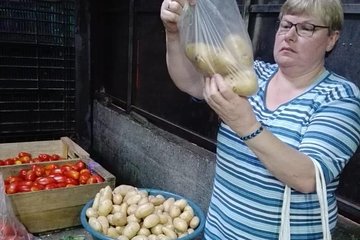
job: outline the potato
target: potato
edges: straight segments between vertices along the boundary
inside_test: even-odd
[[[211,76],[217,73],[222,75],[226,75],[235,70],[238,63],[236,59],[232,56],[231,52],[222,48],[217,47],[203,43],[189,43],[185,49],[185,53],[188,58],[194,65],[198,71],[207,76]]]
[[[161,224],[157,224],[157,225],[153,227],[150,229],[152,234],[157,235],[163,234],[162,233],[162,229],[163,225]]]
[[[174,204],[171,206],[170,205],[169,214],[172,218],[178,217],[181,213],[180,207]]]
[[[194,229],[199,225],[200,221],[199,217],[195,216],[194,216],[192,220],[190,221],[189,226],[193,229]]]
[[[171,206],[174,204],[175,200],[173,197],[171,197],[167,199],[163,202],[164,210],[165,212],[169,212]]]
[[[126,225],[127,221],[127,217],[125,213],[121,212],[117,212],[113,214],[112,220],[112,224],[115,226],[122,226]]]
[[[148,215],[148,216],[144,218],[143,222],[143,226],[147,228],[151,228],[155,226],[160,223],[160,217],[156,214],[152,214]]]
[[[154,204],[150,203],[144,203],[146,204],[139,205],[134,214],[135,214],[136,217],[140,219],[140,218],[144,218],[151,214],[151,212],[152,214],[155,208]]]
[[[254,71],[252,69],[250,70],[241,70],[229,75],[225,76],[224,77],[224,81],[231,86],[233,91],[239,95],[242,96],[250,96],[254,94],[258,89],[258,83],[257,78]]]
[[[98,232],[101,232],[102,230],[102,226],[100,222],[99,222],[97,218],[94,217],[90,217],[88,221],[91,228]]]
[[[92,206],[93,209],[97,211],[99,206],[100,194],[100,192],[96,193]]]
[[[105,199],[104,201],[100,202],[99,201],[98,214],[101,216],[106,216],[110,214],[112,210],[113,204],[112,206],[112,201],[109,199]]]
[[[180,199],[176,200],[172,197],[166,198],[162,195],[152,196],[148,195],[148,192],[139,190],[137,188],[126,185],[114,191],[106,187],[100,190],[97,195],[95,206],[97,210],[91,207],[87,209],[87,216],[91,227],[95,230],[115,239],[122,240],[145,240],[155,239],[159,240],[172,239],[176,239],[181,235],[187,234],[193,230],[189,227],[199,225],[199,219],[197,219],[192,208],[185,199]]]
[[[188,223],[189,223],[194,216],[194,215],[193,211],[186,210],[182,212],[179,217],[184,220]]]
[[[122,195],[123,197],[128,193],[126,192],[132,191],[136,189],[135,187],[130,185],[123,184],[118,186],[113,190],[114,195],[115,194],[119,194],[118,193]]]
[[[179,199],[175,201],[174,204],[175,205],[179,207],[182,212],[184,209],[188,204],[187,200],[183,199]]]
[[[120,240],[128,240],[130,239],[126,236],[122,235],[117,238],[115,239]]]
[[[174,218],[173,223],[175,230],[177,230],[179,232],[186,232],[188,228],[188,224],[185,220],[178,217],[179,218]]]
[[[125,196],[124,201],[128,203],[130,205],[137,204],[142,198],[143,197],[139,194],[134,194],[136,195],[130,196],[130,197],[126,199],[126,198]]]
[[[194,65],[197,69],[200,72],[205,75],[212,75],[216,72],[213,66],[214,57],[216,56],[216,49],[204,43],[190,43],[186,45],[185,49],[185,53],[188,58]]]
[[[110,186],[106,186],[105,188],[101,189],[100,193],[100,197],[99,201],[101,202],[108,199],[111,200],[112,200],[112,190]]]
[[[113,214],[117,212],[122,212],[122,209],[120,205],[113,204],[113,207],[111,213]]]
[[[138,235],[134,237],[130,240],[148,240],[147,236],[143,235]]]
[[[162,232],[163,232],[165,236],[169,237],[171,239],[177,239],[177,235],[174,231],[167,227],[162,227]]]
[[[156,206],[158,206],[162,204],[165,200],[165,199],[162,195],[152,196],[151,195],[147,198],[150,200],[148,201],[152,203]]]
[[[253,63],[253,52],[251,42],[249,42],[244,38],[239,35],[235,34],[230,34],[225,38],[224,43],[224,47],[230,51],[236,59],[241,64],[245,66],[251,67]]]
[[[125,227],[122,235],[123,235],[129,238],[130,239],[134,237],[140,229],[140,224],[136,222],[132,222],[128,223]]]
[[[93,217],[98,217],[97,209],[96,211],[94,208],[90,207],[87,209],[86,210],[86,215],[88,218]]]
[[[123,199],[123,197],[120,193],[116,194],[113,193],[113,195],[112,200],[114,204],[119,205],[122,203]]]
[[[139,230],[138,235],[142,235],[147,236],[151,235],[150,229],[142,227],[142,228]]]
[[[101,232],[105,234],[106,235],[108,231],[110,225],[109,224],[108,219],[104,216],[99,216],[97,219],[99,223],[100,223],[102,228]]]
[[[108,231],[107,232],[107,236],[114,238],[116,238],[120,236],[120,235],[114,227],[109,227]]]
[[[219,49],[215,56],[214,56],[212,61],[211,64],[213,65],[214,73],[217,73],[221,75],[226,75],[232,72],[236,71],[238,64],[237,60],[234,58],[230,52],[224,49]]]

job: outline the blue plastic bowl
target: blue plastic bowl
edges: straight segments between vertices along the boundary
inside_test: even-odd
[[[179,240],[192,240],[197,238],[200,237],[203,231],[205,224],[205,216],[203,212],[199,206],[190,200],[187,199],[179,195],[169,192],[161,190],[153,189],[141,189],[139,190],[144,190],[148,192],[150,196],[151,195],[161,195],[167,198],[173,197],[175,200],[182,199],[186,199],[189,205],[193,208],[195,215],[199,217],[200,222],[198,227],[194,230],[194,232],[178,239]],[[98,232],[91,228],[88,222],[86,215],[86,210],[90,207],[92,206],[93,200],[90,200],[90,201],[86,203],[81,212],[80,219],[81,217],[81,223],[85,230],[92,236],[94,240],[113,240],[113,238],[111,238],[102,234],[102,233]]]

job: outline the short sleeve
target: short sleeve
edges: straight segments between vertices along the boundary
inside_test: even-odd
[[[360,103],[359,92],[355,90],[354,94],[349,94],[349,92],[338,92],[329,96],[325,104],[322,104],[313,115],[307,130],[303,137],[299,150],[307,155],[314,160],[318,161],[322,167],[327,184],[333,181],[341,172],[350,159],[354,154],[359,146],[360,138]],[[343,95],[349,95],[346,97],[340,97]]]

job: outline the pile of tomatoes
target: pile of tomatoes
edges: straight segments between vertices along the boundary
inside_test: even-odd
[[[76,186],[80,185],[97,183],[104,182],[104,179],[99,175],[91,171],[82,160],[78,160],[74,163],[70,164],[56,165],[57,164],[40,165],[33,165],[29,168],[23,169],[20,170],[17,175],[8,176],[5,180],[5,189],[7,194],[11,194],[21,192],[27,192],[59,188]]]
[[[6,160],[1,160],[0,158],[0,166],[7,165],[14,165],[34,163],[41,162],[52,161],[63,160],[63,159],[60,155],[56,154],[52,154],[42,153],[35,157],[33,157],[30,153],[26,152],[19,152],[17,156],[5,159]]]

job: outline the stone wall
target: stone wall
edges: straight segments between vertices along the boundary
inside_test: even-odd
[[[161,129],[148,122],[143,118],[135,114],[125,114],[120,111],[115,110],[95,101],[93,111],[93,133],[92,156],[113,174],[117,177],[117,185],[124,183],[140,187],[161,189],[176,193],[192,200],[197,203],[206,213],[211,193],[211,187],[213,179],[215,167],[215,154]]]

